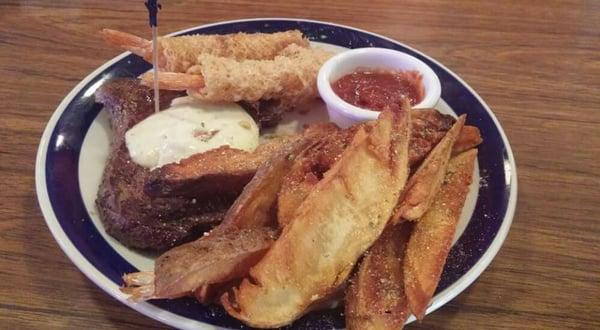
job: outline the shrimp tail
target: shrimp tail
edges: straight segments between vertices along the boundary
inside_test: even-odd
[[[129,299],[132,301],[143,301],[155,298],[154,272],[144,271],[146,272],[139,272],[127,274],[124,275],[123,278],[125,286],[119,289],[125,294],[130,295]]]
[[[152,44],[150,40],[144,39],[135,35],[115,30],[104,28],[106,29],[102,29],[100,33],[105,41],[110,44],[124,49],[130,51],[135,54],[142,57],[147,61],[151,61],[152,57]]]

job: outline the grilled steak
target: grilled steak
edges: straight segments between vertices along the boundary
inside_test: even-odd
[[[224,213],[237,196],[225,196],[221,195],[209,198],[181,198],[177,197],[161,198],[152,198],[145,194],[143,188],[150,171],[134,163],[130,158],[125,142],[125,132],[134,125],[153,113],[153,94],[151,90],[141,85],[134,79],[117,79],[106,84],[95,93],[96,101],[102,103],[109,116],[113,134],[110,154],[96,201],[101,218],[108,233],[126,245],[141,249],[161,251],[194,239],[221,221]],[[175,92],[161,91],[161,108],[169,105],[172,99],[181,95]]]
[[[282,120],[285,110],[278,100],[263,100],[255,102],[248,102],[242,101],[237,104],[243,107],[256,122],[259,123],[260,128],[266,128],[275,127]]]
[[[157,197],[180,196],[194,196],[198,197],[209,196],[216,194],[239,194],[253,177],[259,166],[266,162],[276,151],[298,139],[300,135],[275,137],[261,144],[253,152],[249,152],[224,146],[191,156],[176,163],[166,164],[150,172],[148,180],[145,185],[145,192],[150,196]]]

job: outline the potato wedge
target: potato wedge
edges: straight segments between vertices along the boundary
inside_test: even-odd
[[[290,170],[284,177],[281,188],[278,195],[278,221],[280,228],[283,228],[289,223],[298,207],[304,200],[313,188],[323,176],[339,158],[351,141],[359,126],[356,126],[345,130],[338,129],[323,137],[320,142],[304,150],[296,159]]]
[[[452,116],[441,113],[434,109],[418,109],[411,111],[412,131],[410,144],[409,163],[411,167],[420,164],[430,152],[441,140],[456,121]],[[471,126],[464,126],[453,148],[453,155],[457,154],[474,147],[482,142],[481,136],[478,128]]]
[[[345,298],[346,303],[345,308],[346,328],[349,330],[402,329],[409,314],[408,304],[404,290],[404,284],[403,263],[406,244],[412,229],[412,224],[408,223],[388,226],[377,240],[364,256],[357,272],[353,279]]]
[[[277,151],[268,161],[261,165],[255,175],[228,211],[222,223],[210,232],[209,236],[202,237],[198,240],[208,239],[207,237],[219,237],[231,232],[235,233],[242,229],[253,228],[259,228],[275,224],[275,210],[277,194],[281,186],[282,179],[294,162],[295,158],[306,148],[320,140],[328,130],[324,127],[314,127],[300,139]],[[211,300],[214,293],[222,289],[223,281],[216,284],[208,284],[196,288],[195,295],[200,301],[205,302]],[[260,260],[260,258],[249,260],[240,260],[246,266],[250,267]],[[242,276],[232,278],[240,278],[246,275],[249,268],[245,267],[245,273],[235,272]],[[220,253],[218,250],[211,253]]]
[[[478,128],[474,126],[464,125],[452,149],[452,156],[455,156],[479,145],[483,140],[481,136]]]
[[[265,228],[268,224],[273,223],[273,209],[283,176],[292,164],[295,157],[305,148],[319,138],[323,130],[317,129],[278,151],[266,162],[261,165],[256,174],[227,213],[223,222],[209,233],[195,241],[175,248],[160,256],[156,262],[154,272],[132,273],[125,276],[127,287],[122,291],[140,299],[174,298],[194,294],[201,302],[206,302],[221,284],[245,276],[250,268],[260,259],[269,247],[275,234],[273,230]],[[137,278],[149,279],[152,274],[152,280],[141,286]],[[265,232],[270,234],[270,241],[265,238]]]
[[[419,219],[430,206],[442,183],[453,146],[464,125],[466,115],[462,115],[455,123],[442,139],[433,149],[414,174],[411,175],[402,194],[392,217],[393,223],[397,223],[404,219],[415,221]]]
[[[410,134],[410,116],[405,112],[384,111],[368,134],[363,128],[357,132],[351,144],[299,207],[293,219],[284,229],[282,234],[259,263],[252,268],[248,278],[243,280],[239,287],[222,296],[221,301],[228,313],[249,325],[259,327],[278,327],[289,323],[306,313],[313,303],[331,294],[346,280],[359,257],[383,232],[399,195],[406,181],[408,173],[408,142]]]
[[[429,209],[415,225],[407,246],[404,267],[405,289],[410,309],[417,319],[422,319],[439,281],[452,241],[471,181],[477,152],[475,148],[452,158],[449,162],[443,185],[434,199],[433,203]]]
[[[322,132],[316,131],[281,149],[266,162],[261,165],[252,179],[244,188],[241,195],[238,197],[226,214],[222,224],[213,230],[216,232],[233,228],[244,228],[265,226],[274,223],[276,215],[275,210],[277,195],[281,187],[282,182],[285,175],[290,169],[294,163],[295,158],[305,149],[320,140]]]
[[[321,178],[323,172],[327,171],[349,143],[358,128],[353,127],[333,133],[323,139],[328,141],[325,146],[312,148],[301,155],[284,179],[278,198],[278,221],[282,229],[289,222],[298,207]],[[423,160],[443,137],[451,126],[453,118],[442,114],[433,110],[411,110],[411,118],[415,118],[417,124],[412,126],[409,154],[409,166],[413,167]],[[482,142],[478,128],[464,125],[452,149],[452,154],[454,155],[474,147]]]

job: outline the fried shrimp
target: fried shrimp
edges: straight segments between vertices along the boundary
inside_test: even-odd
[[[220,35],[197,35],[159,38],[159,69],[164,71],[180,73],[184,73],[191,67],[198,64],[198,55],[205,54],[239,60],[245,59],[262,60],[272,59],[288,46],[294,44],[300,47],[309,47],[309,42],[297,29],[283,32],[271,33],[240,33]],[[106,42],[124,49],[144,58],[149,63],[152,59],[152,41],[127,33],[110,29],[104,29],[100,32]]]
[[[207,54],[200,54],[197,59],[197,65],[192,66],[185,74],[181,73],[159,72],[159,85],[161,89],[174,90],[188,90],[188,94],[198,99],[207,101],[218,102],[227,101],[231,102],[246,101],[251,102],[260,100],[279,99],[285,104],[298,104],[313,98],[317,97],[316,78],[319,68],[333,54],[318,48],[305,48],[295,45],[290,45],[272,60],[239,60]],[[150,73],[141,75],[141,81],[143,85],[152,86],[154,76]]]

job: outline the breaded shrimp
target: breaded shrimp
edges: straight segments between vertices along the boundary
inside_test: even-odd
[[[271,33],[240,33],[220,35],[196,35],[172,37],[161,37],[158,42],[159,56],[159,69],[165,71],[183,73],[196,64],[200,54],[209,54],[214,56],[232,58],[238,60],[246,59],[261,60],[272,59],[288,46],[294,44],[300,47],[309,47],[309,42],[297,29],[283,32]],[[152,41],[127,33],[110,29],[104,29],[100,32],[107,43],[126,49],[150,62],[152,58]]]
[[[177,90],[188,90],[188,94],[202,100],[215,102],[228,101],[232,102],[245,101],[251,102],[260,100],[279,99],[285,104],[293,105],[317,97],[316,78],[319,68],[333,54],[318,48],[305,48],[295,45],[290,45],[272,60],[238,60],[206,54],[199,55],[197,60],[198,64],[190,68],[186,74],[159,72],[159,85],[160,89]],[[152,86],[153,80],[152,74],[146,73],[141,76],[142,84],[148,86]]]

